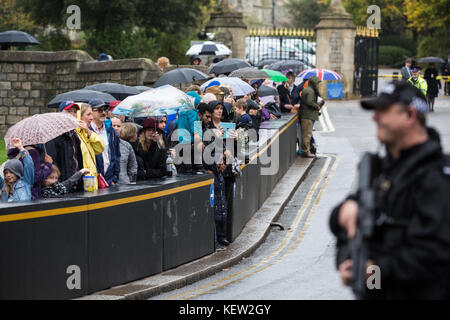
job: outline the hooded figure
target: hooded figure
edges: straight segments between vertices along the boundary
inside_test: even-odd
[[[200,65],[202,61],[200,57],[201,56],[196,55],[192,55],[191,57],[190,55],[190,65]]]
[[[313,76],[309,78],[307,87],[303,89],[301,98],[302,100],[302,106],[299,111],[301,119],[308,119],[318,121],[320,108],[317,102],[319,96],[318,85],[321,81],[317,76]]]
[[[193,91],[190,91],[186,93],[186,94],[194,99],[194,105],[196,109],[198,105],[201,102],[202,98],[198,93]]]
[[[317,76],[313,76],[309,78],[307,87],[303,89],[301,98],[302,102],[302,106],[299,110],[300,121],[301,125],[301,133],[302,139],[301,145],[302,157],[313,158],[316,156],[311,152],[311,144],[312,132],[314,121],[318,121],[319,117],[320,110],[320,106],[318,103],[319,92],[318,89],[318,85],[321,81]]]
[[[32,159],[28,152],[24,150],[20,154],[23,164],[20,160],[16,159],[12,159],[7,161],[4,166],[3,172],[8,170],[17,176],[17,180],[10,185],[2,178],[0,176],[0,180],[1,196],[2,202],[6,202],[31,201],[31,188],[34,182],[34,164]]]

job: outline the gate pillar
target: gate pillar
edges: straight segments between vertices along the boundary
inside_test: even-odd
[[[319,24],[315,27],[316,35],[316,67],[333,70],[339,73],[342,77],[344,99],[352,99],[356,98],[353,93],[354,52],[356,31],[356,27],[353,22],[351,14],[347,13],[342,4],[342,0],[332,0],[326,12],[321,14]],[[326,97],[326,89],[324,84],[322,90],[323,97]]]
[[[210,32],[215,34],[215,40],[224,44],[232,50],[232,57],[234,58],[245,59],[246,49],[246,39],[247,27],[243,20],[243,14],[234,10],[228,2],[229,1],[222,1],[218,11],[211,14],[210,21],[206,27],[206,32]]]

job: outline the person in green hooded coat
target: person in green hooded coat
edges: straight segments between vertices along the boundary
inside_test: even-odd
[[[302,139],[301,144],[302,157],[313,158],[316,156],[312,153],[311,154],[310,145],[314,121],[318,121],[319,117],[320,109],[323,104],[319,104],[318,101],[319,93],[318,86],[321,81],[317,76],[313,76],[309,78],[307,87],[303,89],[301,96],[301,106],[299,110],[299,113],[301,128]]]

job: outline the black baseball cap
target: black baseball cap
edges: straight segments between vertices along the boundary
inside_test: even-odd
[[[424,114],[428,113],[429,109],[429,106],[422,92],[411,84],[410,83],[401,81],[402,82],[392,82],[388,84],[383,88],[378,96],[374,98],[365,99],[361,100],[361,105],[364,109],[368,110],[372,110],[382,108],[387,109],[392,105],[396,103],[402,103],[408,106],[410,105],[417,109],[420,112]]]

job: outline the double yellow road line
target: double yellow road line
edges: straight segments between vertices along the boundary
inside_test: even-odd
[[[336,156],[326,156],[326,161],[319,175],[313,184],[296,216],[283,240],[277,248],[268,256],[261,261],[241,271],[232,274],[213,282],[208,283],[198,288],[191,290],[169,297],[168,300],[179,299],[185,300],[192,299],[238,282],[243,280],[276,264],[283,260],[286,256],[298,247],[304,237],[313,217],[324,191],[327,186],[337,167],[339,160]],[[296,239],[293,239],[301,222],[306,218],[305,222],[301,227]],[[333,159],[335,160],[330,170],[329,169]],[[326,178],[324,178],[328,171],[329,172]],[[323,179],[323,184],[319,184]],[[317,197],[313,197],[317,192]],[[312,205],[311,210],[307,210]]]

